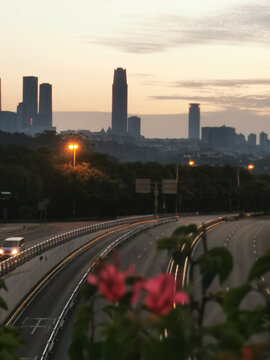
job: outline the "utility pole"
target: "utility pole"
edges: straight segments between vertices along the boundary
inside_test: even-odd
[[[159,193],[158,188],[158,184],[156,180],[154,188],[154,199],[155,197],[154,204],[154,210],[155,218],[157,218],[158,202],[158,195]]]

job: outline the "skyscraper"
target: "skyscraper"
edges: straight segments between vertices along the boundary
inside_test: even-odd
[[[199,139],[200,137],[200,104],[195,103],[191,103],[190,105],[189,103],[189,127],[188,138],[191,139]]]
[[[37,111],[38,107],[37,103],[38,95],[38,77],[28,76],[27,77],[23,77],[23,100],[24,108],[23,106],[24,112],[22,122],[22,128],[28,128],[36,125],[37,118]]]
[[[112,87],[112,133],[116,135],[127,135],[127,99],[128,87],[126,77],[126,70],[122,68],[117,68],[114,72],[114,79]]]
[[[45,83],[44,83],[40,85],[39,98],[39,126],[41,127],[49,130],[52,126],[52,88],[51,84]]]
[[[1,77],[0,80],[0,111],[2,111],[1,97]]]
[[[136,137],[140,137],[141,123],[141,118],[137,116],[132,116],[128,118],[128,133],[133,136]]]

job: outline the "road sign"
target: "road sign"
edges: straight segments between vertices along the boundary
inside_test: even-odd
[[[162,193],[165,194],[177,194],[177,183],[176,179],[162,179]]]
[[[136,178],[136,183],[135,181],[136,189],[136,193],[150,193],[151,191],[151,183],[150,179]]]

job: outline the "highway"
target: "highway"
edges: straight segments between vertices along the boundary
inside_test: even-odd
[[[217,246],[225,247],[232,253],[234,260],[234,267],[232,273],[226,281],[221,287],[216,279],[208,290],[212,292],[223,291],[227,291],[233,287],[243,284],[250,268],[257,258],[264,254],[266,250],[270,249],[270,218],[250,218],[243,220],[226,222],[214,228],[208,232],[207,236],[209,248]],[[221,320],[220,308],[210,303],[206,311],[206,315],[205,324],[213,324],[217,321]],[[263,302],[263,298],[255,292],[251,292],[244,300],[241,306],[246,309],[250,309]],[[197,270],[195,272],[193,287],[196,297],[200,298],[200,276]],[[199,243],[194,252],[194,258],[198,257],[202,252],[202,245]],[[270,277],[269,274],[264,277],[260,280],[270,284]],[[270,287],[267,292],[270,294]]]
[[[39,359],[56,319],[62,311],[64,305],[77,284],[91,263],[105,247],[122,234],[125,230],[118,234],[114,234],[95,243],[85,252],[74,260],[69,262],[62,271],[59,271],[32,301],[27,309],[23,313],[18,320],[15,325],[21,327],[22,331],[22,336],[26,342],[24,348],[20,354],[21,359]],[[165,271],[169,260],[166,253],[162,254],[155,252],[154,248],[156,240],[163,236],[170,235],[173,230],[179,225],[179,222],[157,227],[152,230],[133,238],[120,248],[119,252],[120,256],[121,267],[125,268],[131,263],[135,263],[139,272],[150,277],[158,272]],[[70,316],[63,329],[61,338],[51,358],[60,359],[67,359],[67,352],[72,326],[73,316]],[[180,224],[187,224],[194,222],[199,224],[214,217],[212,216],[197,217],[185,218],[181,219]]]
[[[31,226],[25,225],[25,231],[22,224],[6,224],[5,226],[1,225],[0,228],[0,239],[1,241],[7,237],[17,236],[25,238],[25,248],[28,248],[36,244],[46,240],[54,236],[70,231],[91,225],[98,222],[96,221],[82,221],[78,222],[59,222],[39,224],[31,224]]]
[[[61,312],[64,305],[72,292],[92,261],[98,256],[104,248],[127,230],[123,230],[118,234],[113,234],[95,243],[86,251],[74,260],[69,262],[62,271],[59,271],[39,293],[17,321],[16,325],[22,328],[22,332],[26,345],[20,355],[23,360],[39,359],[48,338],[53,325]],[[251,264],[270,247],[270,218],[249,218],[243,220],[226,222],[210,230],[207,235],[209,248],[216,246],[224,246],[232,252],[235,260],[235,266],[232,274],[221,289],[225,291],[242,283]],[[200,224],[209,220],[214,216],[204,217],[199,216],[183,218],[177,223],[170,223],[149,229],[127,241],[119,250],[120,268],[125,269],[131,264],[135,264],[136,271],[143,276],[150,277],[167,270],[169,259],[166,251],[159,252],[155,251],[156,240],[164,236],[169,236],[177,226],[193,223]],[[51,355],[49,359],[68,359],[68,347],[71,337],[72,326],[74,319],[74,309],[66,321]],[[207,323],[213,323],[216,319],[221,320],[219,309],[214,309],[212,304],[207,313]],[[253,294],[242,305],[249,307],[262,302],[261,298]],[[199,274],[195,274],[194,289],[198,294],[200,278]],[[194,257],[198,256],[202,251],[200,242],[194,252]],[[221,288],[215,281],[210,290],[215,292]],[[267,275],[264,280],[270,281]]]

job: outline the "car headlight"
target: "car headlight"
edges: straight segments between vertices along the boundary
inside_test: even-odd
[[[0,255],[3,255],[4,254],[4,250],[2,249],[0,249]]]
[[[11,253],[13,254],[11,255],[15,255],[19,252],[18,251],[17,249],[13,249]]]

